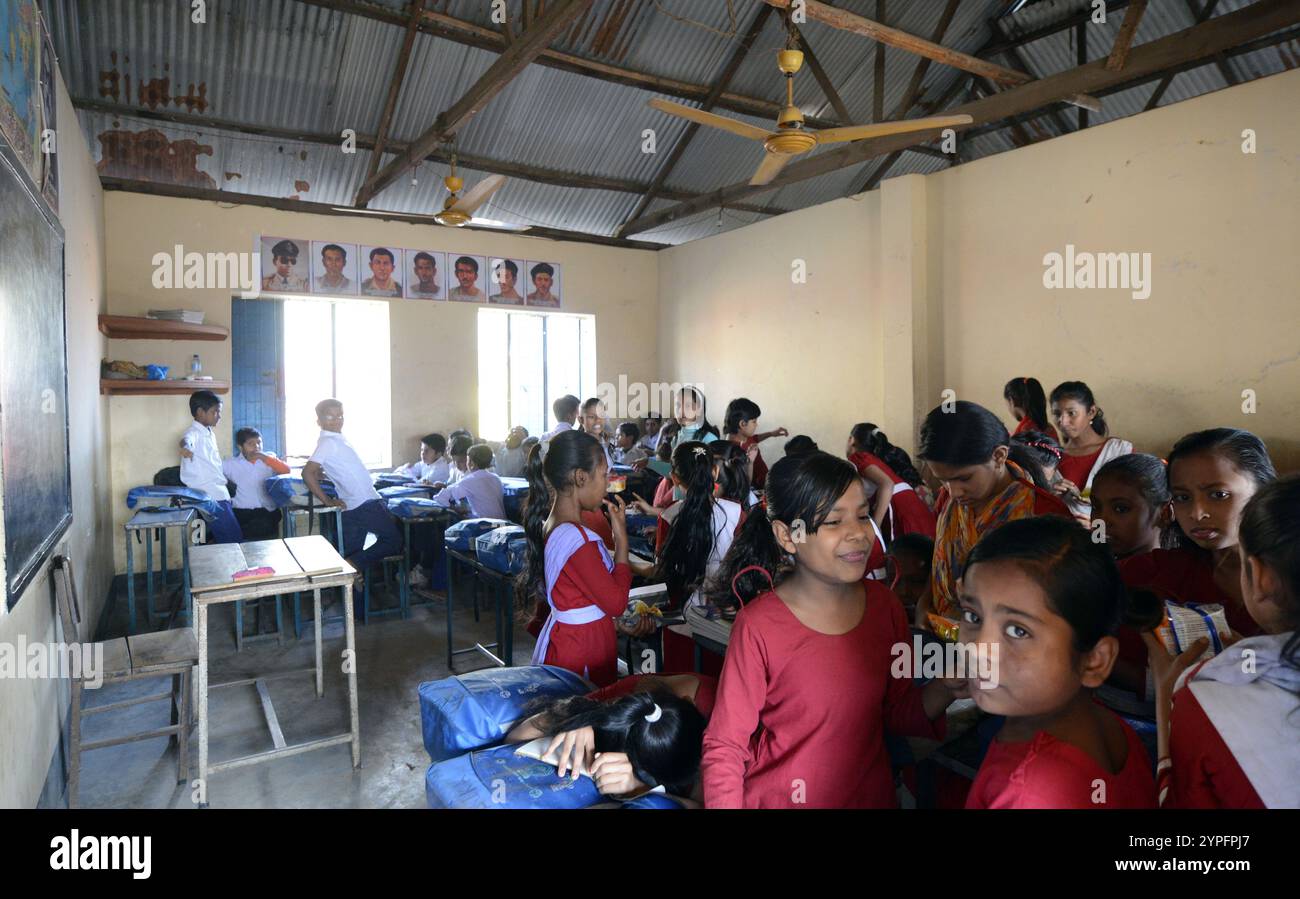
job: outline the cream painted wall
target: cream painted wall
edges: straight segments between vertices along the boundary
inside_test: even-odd
[[[701,385],[709,401],[709,419],[721,427],[727,402],[741,395],[750,398],[762,408],[761,430],[786,426],[791,434],[808,433],[822,448],[841,453],[851,424],[881,413],[883,396],[881,370],[880,193],[873,192],[785,215],[660,252],[659,368],[667,380]],[[761,446],[769,463],[782,455],[783,439],[774,438]],[[806,263],[806,283],[793,282],[796,260]]]
[[[109,506],[108,402],[98,395],[99,361],[106,343],[97,330],[98,315],[105,310],[105,269],[102,191],[88,149],[78,127],[76,115],[60,77],[58,85],[58,156],[61,190],[59,215],[65,231],[65,317],[67,338],[69,435],[73,516],[72,526],[57,552],[71,556],[83,613],[81,638],[92,639],[113,576]],[[30,807],[36,804],[57,745],[67,706],[67,689],[64,681],[0,678],[0,807]],[[52,585],[47,569],[30,585],[9,614],[0,602],[0,642],[14,644],[21,634],[28,644],[60,640],[55,617]],[[79,635],[65,635],[62,639],[77,640]]]
[[[836,201],[665,251],[661,254],[659,368],[674,380],[699,379],[708,387],[716,419],[730,397],[747,394],[764,408],[764,427],[782,425],[811,434],[824,448],[840,452],[847,428],[864,417],[880,423],[896,443],[912,450],[918,415],[938,404],[943,387],[1007,417],[1000,389],[1011,376],[1034,375],[1048,390],[1064,379],[1083,379],[1093,387],[1116,433],[1160,455],[1189,430],[1218,426],[1247,427],[1266,439],[1280,468],[1300,469],[1300,290],[1294,268],[1296,234],[1300,234],[1300,82],[1299,69],[931,175],[887,179],[878,192]],[[1123,290],[1050,290],[1043,288],[1043,255],[1071,244],[1091,252],[1151,252],[1154,292],[1144,301]],[[790,285],[789,260],[802,256],[809,260],[809,284]],[[918,413],[909,421],[897,397],[915,388]],[[1240,152],[1245,127],[1258,133],[1258,153]],[[1258,413],[1242,414],[1242,390],[1256,390]],[[926,329],[907,334],[908,318]],[[780,455],[774,440],[766,456]]]
[[[1005,415],[1001,387],[1011,376],[1036,376],[1048,392],[1063,379],[1085,380],[1093,390],[1115,433],[1160,456],[1185,432],[1216,426],[1244,427],[1264,437],[1277,461],[1300,468],[1300,284],[1294,270],[1300,213],[1300,80],[1298,69],[936,174],[929,179],[940,214],[932,248],[940,266],[944,385]],[[1127,290],[1048,290],[1042,285],[1044,253],[1065,251],[1067,243],[1091,252],[1151,252],[1154,286],[1148,300],[1135,300]],[[1242,414],[1242,390],[1257,391],[1258,413]],[[1258,153],[1242,154],[1242,131],[1256,130]]]
[[[452,252],[548,259],[563,263],[565,311],[596,316],[597,381],[651,380],[656,368],[657,261],[655,252],[542,240],[521,235],[488,233],[384,221],[367,216],[341,217],[300,214],[251,206],[231,207],[208,202],[109,192],[105,204],[109,257],[108,290],[112,314],[143,315],[149,308],[178,307],[204,310],[209,322],[230,327],[232,290],[162,290],[152,287],[154,253],[171,252],[175,244],[199,253],[248,251],[259,233],[402,247],[436,246]],[[395,463],[416,458],[421,434],[467,426],[477,432],[477,306],[393,299],[390,304],[393,453]],[[178,463],[174,444],[191,419],[187,397],[112,397],[112,507],[115,529],[128,517],[124,497],[129,487],[150,483],[156,470]],[[205,373],[227,379],[231,372],[231,342],[109,341],[110,358],[171,365],[174,370],[187,370],[192,353],[200,353]],[[227,414],[217,429],[222,453],[230,453],[234,423]],[[118,572],[125,570],[124,549],[116,547]]]

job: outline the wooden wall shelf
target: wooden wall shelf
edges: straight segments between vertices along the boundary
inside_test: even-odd
[[[128,379],[113,379],[101,378],[100,391],[101,395],[123,395],[132,396],[155,395],[187,395],[199,390],[207,389],[217,394],[225,394],[229,392],[231,382],[224,380],[205,380],[191,381]]]
[[[183,322],[130,316],[100,315],[98,319],[99,331],[111,339],[199,340],[210,341],[223,341],[229,337],[229,331],[225,326],[206,324],[191,324]]]

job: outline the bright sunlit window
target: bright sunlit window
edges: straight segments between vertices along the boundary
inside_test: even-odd
[[[539,436],[553,426],[551,402],[566,393],[585,399],[595,395],[595,325],[593,316],[480,309],[478,319],[479,429],[486,439],[502,440],[516,424],[527,429],[530,435]]]
[[[316,423],[315,406],[323,398],[336,397],[344,404],[344,433],[368,468],[387,468],[391,463],[391,417],[389,303],[369,301],[332,301],[315,299],[284,301],[284,346],[285,422],[288,456],[306,458],[314,451],[320,430]]]

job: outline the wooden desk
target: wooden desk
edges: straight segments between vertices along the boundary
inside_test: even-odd
[[[354,769],[360,765],[360,748],[352,588],[355,572],[322,535],[235,544],[216,544],[194,547],[191,553],[191,582],[198,644],[199,784],[200,808],[208,805],[208,778],[210,774],[350,742]],[[296,591],[313,591],[315,609],[315,672],[317,697],[323,696],[321,590],[334,587],[343,588],[346,649],[350,719],[350,732],[293,745],[285,744],[265,683],[270,678],[310,672],[310,667],[208,686],[208,614],[210,606]],[[250,684],[257,688],[275,749],[209,765],[208,756],[208,689]],[[233,572],[263,565],[274,567],[276,575],[266,579],[232,582]]]

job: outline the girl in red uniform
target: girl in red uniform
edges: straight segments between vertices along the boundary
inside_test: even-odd
[[[1108,425],[1088,385],[1080,381],[1067,381],[1058,385],[1051,393],[1051,412],[1060,430],[1060,441],[1064,453],[1057,470],[1065,483],[1063,495],[1073,514],[1086,522],[1090,514],[1090,492],[1094,474],[1111,459],[1134,451],[1131,442],[1108,436]]]
[[[1178,548],[1169,550],[1158,549],[1122,560],[1119,568],[1128,588],[1152,590],[1161,600],[1223,604],[1228,625],[1239,636],[1253,636],[1261,632],[1243,604],[1237,522],[1247,501],[1263,486],[1277,479],[1276,471],[1263,442],[1251,433],[1240,429],[1220,428],[1192,433],[1179,440],[1171,452],[1166,470],[1173,517],[1171,539]]]
[[[1042,385],[1037,379],[1030,377],[1017,377],[1008,381],[1004,387],[1004,398],[1010,412],[1018,423],[1011,436],[1016,436],[1026,431],[1033,430],[1050,436],[1054,441],[1059,441],[1059,436],[1048,420],[1046,397]]]
[[[1260,628],[1261,635],[1243,639],[1201,665],[1194,662],[1207,647],[1204,637],[1174,660],[1155,637],[1147,635],[1153,666],[1157,671],[1157,711],[1162,805],[1183,808],[1300,808],[1300,622],[1300,477],[1292,476],[1263,487],[1247,502],[1239,523],[1241,587],[1247,609]]]
[[[758,447],[759,443],[769,438],[788,436],[788,430],[782,427],[763,433],[757,433],[758,418],[761,414],[760,406],[746,398],[736,398],[729,403],[726,412],[724,424],[724,433],[728,440],[741,446],[741,448],[752,454],[751,485],[757,490],[764,489],[768,468]]]
[[[632,574],[628,564],[628,538],[622,501],[605,499],[608,472],[602,447],[593,436],[577,431],[565,431],[553,438],[543,461],[540,445],[531,451],[528,464],[529,498],[523,517],[529,548],[528,566],[520,576],[526,601],[544,597],[550,612],[539,634],[531,663],[555,665],[577,673],[603,687],[617,678],[616,618],[626,610]],[[582,513],[599,510],[602,506],[608,511],[615,550],[613,559],[599,536],[582,524]]]
[[[1003,424],[989,410],[968,401],[956,401],[951,411],[938,406],[927,415],[920,432],[920,456],[929,463],[932,472],[942,483],[936,508],[938,514],[930,590],[917,601],[916,627],[930,631],[929,612],[953,621],[957,619],[956,591],[968,553],[982,536],[1007,521],[1039,515],[1071,516],[1064,503],[1038,483],[1043,478],[1030,449],[1013,443]]]
[[[1094,477],[1091,507],[1091,528],[1094,535],[1101,535],[1112,555],[1121,564],[1121,577],[1124,577],[1123,561],[1158,549],[1167,542],[1166,532],[1170,513],[1170,498],[1164,461],[1150,454],[1132,453],[1109,461]],[[1109,684],[1099,692],[1099,698],[1116,710],[1149,718],[1155,713],[1146,689],[1147,651],[1139,631],[1126,623],[1118,630],[1119,654]]]
[[[1059,516],[1011,521],[983,537],[970,553],[962,582],[960,642],[973,643],[994,656],[994,678],[971,678],[970,694],[983,712],[1008,718],[985,756],[967,799],[966,808],[1151,808],[1156,798],[1150,760],[1136,733],[1120,718],[1094,701],[1090,693],[1108,678],[1119,650],[1114,634],[1124,612],[1125,592],[1112,558],[1104,546],[1093,542],[1088,531]]]
[[[903,607],[883,583],[863,579],[874,534],[865,494],[856,470],[845,461],[821,452],[780,459],[769,472],[765,516],[756,510],[746,521],[710,589],[710,600],[723,603],[734,592],[744,605],[735,620],[718,689],[717,701],[704,740],[702,771],[705,805],[711,808],[894,807],[898,804],[883,733],[942,738],[945,710],[965,683],[936,680],[920,688],[908,678],[891,677],[892,647],[910,640]]]
[[[883,460],[865,448],[872,444],[873,433],[879,430],[869,423],[859,423],[852,428],[846,449],[848,458],[868,484],[868,495],[873,504],[873,519],[890,542],[906,534],[917,533],[933,538],[936,524],[935,516],[908,481],[901,477]]]

